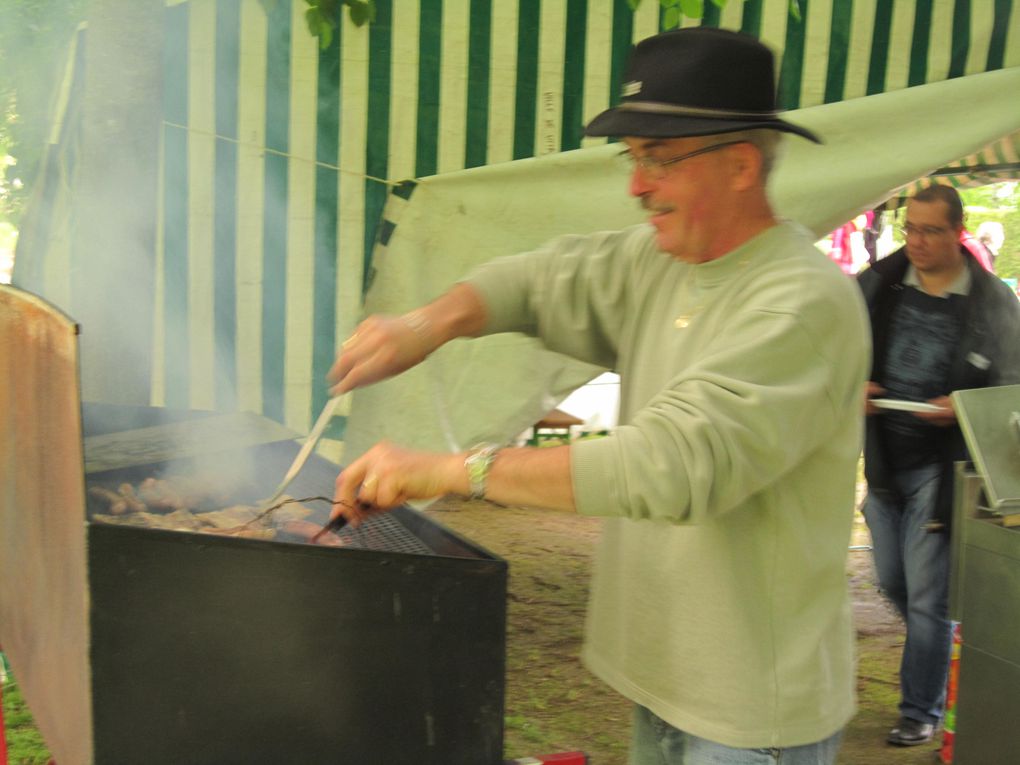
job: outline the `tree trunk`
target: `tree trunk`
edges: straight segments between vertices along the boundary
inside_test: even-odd
[[[164,0],[91,0],[89,8],[80,162],[74,190],[72,257],[72,316],[79,322],[83,397],[87,400],[146,405],[150,402],[155,275],[160,133],[162,117],[163,33]]]

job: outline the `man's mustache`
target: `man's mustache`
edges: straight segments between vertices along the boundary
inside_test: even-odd
[[[667,205],[659,205],[649,196],[643,196],[639,198],[640,207],[646,212],[655,213],[670,212],[673,208]]]

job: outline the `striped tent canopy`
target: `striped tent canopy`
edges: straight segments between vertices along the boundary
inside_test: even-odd
[[[345,20],[324,50],[306,28],[302,0],[239,0],[170,0],[165,11],[165,75],[158,247],[154,257],[157,293],[155,331],[151,394],[152,404],[205,409],[255,411],[304,432],[326,399],[325,377],[337,344],[361,317],[364,292],[373,283],[373,248],[388,232],[379,223],[389,195],[404,193],[398,182],[594,146],[603,140],[582,137],[583,122],[615,102],[630,44],[660,30],[663,10],[655,0],[644,0],[634,12],[625,0],[376,0],[376,19],[364,28]],[[757,36],[777,52],[781,107],[799,109],[1020,65],[1020,19],[1015,0],[800,0],[794,15],[789,0],[729,0],[721,7],[706,1],[703,19],[682,21],[739,30]],[[88,57],[71,67],[50,155],[50,181],[32,212],[34,229],[47,232],[18,254],[14,283],[43,295],[74,316],[75,287],[68,275],[81,265],[70,232],[74,167],[75,73]],[[959,174],[976,178],[989,166],[1016,173],[1016,140],[959,163]],[[116,391],[85,392],[87,397],[116,398]]]
[[[908,185],[884,204],[884,208],[891,209],[902,207],[918,190],[936,183],[950,185],[956,188],[973,188],[986,185],[1020,180],[1020,131],[1005,137],[984,149],[938,169]]]

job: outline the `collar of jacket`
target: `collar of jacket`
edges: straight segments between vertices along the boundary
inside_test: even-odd
[[[896,284],[902,284],[910,264],[906,254],[906,247],[903,246],[886,257],[877,261],[871,268],[881,277],[886,287]],[[976,288],[981,276],[975,276],[985,271],[978,260],[961,244],[958,248],[964,257],[964,261],[972,276],[971,284],[972,290]]]

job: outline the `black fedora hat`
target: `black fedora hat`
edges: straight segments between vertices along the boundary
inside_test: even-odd
[[[820,139],[808,130],[778,119],[775,101],[774,58],[772,52],[755,38],[732,31],[709,27],[693,27],[665,32],[639,42],[632,50],[619,105],[596,116],[584,130],[590,136],[683,137],[715,134],[753,129],[772,129],[796,134],[819,143]]]

